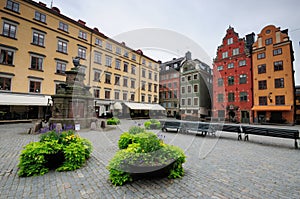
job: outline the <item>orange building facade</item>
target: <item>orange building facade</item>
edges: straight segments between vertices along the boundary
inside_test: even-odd
[[[280,28],[273,25],[268,25],[262,29],[255,42],[252,46],[253,52],[252,56],[253,74],[253,104],[254,122],[265,123],[263,122],[272,123],[286,123],[293,124],[295,119],[294,86],[294,73],[293,64],[294,58],[293,53],[292,42],[289,38],[288,34],[288,30],[280,30]]]

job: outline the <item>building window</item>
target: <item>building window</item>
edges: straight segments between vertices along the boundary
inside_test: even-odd
[[[188,81],[191,81],[191,76],[189,76],[187,77]]]
[[[110,51],[112,51],[112,44],[107,42],[106,43],[106,49]]]
[[[145,95],[143,93],[141,96],[141,102],[145,102]]]
[[[279,79],[275,79],[275,88],[284,88],[284,78],[277,78]]]
[[[134,54],[132,54],[132,60],[136,61],[134,60],[136,60],[136,55]]]
[[[14,59],[14,51],[7,49],[2,48],[0,52],[0,64],[11,65],[13,65]]]
[[[11,0],[7,0],[6,8],[15,12],[19,12],[19,8],[20,6],[18,5],[20,4]]]
[[[110,84],[111,84],[111,74],[107,73],[105,73],[105,83]]]
[[[128,87],[128,78],[127,77],[123,77],[123,85],[124,87]]]
[[[102,53],[100,52],[94,51],[94,62],[98,64],[101,64],[102,58]]]
[[[0,90],[12,91],[11,90],[11,78],[5,77],[0,76]]]
[[[230,63],[227,65],[228,69],[233,68],[234,68],[234,64],[232,63]]]
[[[41,82],[37,81],[35,81],[31,80],[30,83],[29,92],[34,93],[40,93],[41,91]]]
[[[99,82],[100,82],[101,78],[101,71],[95,70],[94,71],[94,81]]]
[[[265,80],[260,80],[262,81],[258,81],[258,84],[259,90],[263,90],[267,89],[267,81]]]
[[[105,99],[110,99],[110,90],[105,90]]]
[[[246,66],[246,60],[240,60],[239,62],[239,66]]]
[[[152,96],[150,95],[148,95],[148,102],[151,103]]]
[[[131,65],[131,72],[132,74],[136,74],[136,66],[135,65]]]
[[[124,57],[127,57],[127,59],[129,55],[127,50],[125,50],[124,53]]]
[[[108,56],[107,54],[105,57],[105,65],[109,67],[113,66],[112,65],[112,57]]]
[[[235,48],[235,50],[234,48],[232,52],[233,56],[235,55],[238,55],[239,53],[239,48]]]
[[[153,72],[149,71],[148,76],[148,77],[151,81],[152,77],[152,73]]]
[[[258,53],[257,55],[257,59],[261,59],[265,58],[265,52],[261,52],[263,53]]]
[[[131,88],[133,88],[134,90],[135,86],[135,80],[132,79],[131,82]]]
[[[60,21],[59,24],[59,29],[64,31],[67,32],[68,32],[68,24],[65,23]]]
[[[127,92],[124,92],[123,90],[123,99],[125,102],[126,100],[127,102],[128,96]],[[134,102],[134,99],[133,100]]]
[[[276,101],[276,105],[285,105],[285,96],[275,96]]]
[[[282,48],[278,48],[278,49],[273,50],[273,54],[274,56],[282,54]]]
[[[124,62],[123,72],[128,72],[128,63],[126,62]]]
[[[183,83],[185,81],[185,77],[182,77],[181,80]]]
[[[184,106],[185,106],[185,99],[183,97],[181,100],[181,105]]]
[[[116,74],[115,79],[115,85],[120,85],[120,76],[117,76]]]
[[[192,101],[191,98],[188,98],[187,101],[187,105],[190,106],[192,105]]]
[[[141,90],[145,91],[146,82],[142,81],[142,85]]]
[[[154,91],[156,94],[157,90],[157,84],[154,84]]]
[[[102,47],[102,40],[100,38],[96,38],[95,40],[95,44]]]
[[[32,42],[34,45],[43,46],[44,46],[45,34],[37,31],[34,31],[33,34],[33,38]]]
[[[229,45],[233,43],[233,38],[229,38],[228,40],[227,38],[227,45]]]
[[[223,70],[223,66],[218,66],[217,69],[219,71]]]
[[[181,87],[181,93],[184,94],[185,92],[185,87]]]
[[[135,94],[133,93],[131,93],[130,100],[133,101],[135,100]],[[125,95],[127,96],[127,94]],[[127,97],[126,98],[127,101]]]
[[[173,86],[174,89],[177,88],[177,82],[175,82],[174,81]]]
[[[225,118],[225,110],[218,110],[218,117],[221,118]]]
[[[227,51],[222,53],[222,57],[223,59],[228,57],[228,52]]]
[[[234,76],[229,76],[228,79],[228,85],[234,85]]]
[[[218,78],[218,86],[223,86],[224,83],[223,78]]]
[[[267,96],[260,96],[259,99],[259,105],[267,105]]]
[[[144,59],[142,59],[142,64],[145,65],[146,64],[146,60]]]
[[[44,58],[40,56],[35,55],[31,55],[31,63],[30,68],[36,70],[43,70],[43,60]]]
[[[121,55],[121,48],[120,47],[116,47],[116,54]]]
[[[86,40],[87,40],[87,33],[83,31],[79,30],[79,38]]]
[[[234,102],[235,98],[235,94],[233,93],[228,93],[228,102]]]
[[[265,45],[269,45],[272,44],[272,38],[269,38],[265,40]]]
[[[86,67],[79,67],[79,72],[83,74],[87,73],[86,72]]]
[[[78,57],[83,58],[81,59],[86,59],[86,49],[81,47],[78,47]]]
[[[188,93],[191,93],[192,92],[190,84],[189,86],[187,86]]]
[[[121,60],[117,59],[115,61],[115,69],[117,70],[121,70]]]
[[[222,94],[218,94],[217,99],[218,102],[223,102],[224,100],[224,95]]]
[[[34,19],[44,23],[46,23],[46,15],[41,13],[37,11],[35,11],[35,15]]]
[[[17,26],[14,24],[8,22],[4,22],[3,25],[3,30],[2,35],[12,38],[16,38],[16,34]]]
[[[194,86],[194,93],[198,93],[198,85],[196,83]]]
[[[261,64],[263,65],[258,65],[258,74],[266,73],[266,64]]]
[[[158,77],[157,73],[154,73],[154,81],[157,81],[158,80],[157,76]]]
[[[278,71],[283,70],[283,61],[278,61],[274,62],[274,71]]]
[[[243,102],[247,101],[248,99],[247,100],[248,96],[248,93],[246,92],[240,92],[240,101]]]
[[[115,100],[119,100],[120,98],[120,92],[119,91],[115,91],[114,94],[115,95],[114,98]]]
[[[198,97],[194,97],[196,98],[193,98],[193,104],[194,106],[198,106],[199,103],[197,102],[199,101]]]
[[[239,77],[239,84],[246,84],[247,82],[247,75],[245,74],[241,74]]]
[[[67,54],[67,42],[63,40],[60,40],[59,38],[57,45],[57,51],[60,52]]]
[[[66,68],[66,63],[64,62],[57,61],[56,64],[56,73],[59,74],[65,74]]]
[[[101,90],[97,89],[92,90],[94,91],[94,96],[95,98],[99,98],[100,96],[100,91]]]
[[[144,69],[142,69],[142,77],[146,78],[146,70]]]

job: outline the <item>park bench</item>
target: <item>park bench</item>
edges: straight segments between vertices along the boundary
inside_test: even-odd
[[[193,132],[197,134],[201,133],[202,136],[206,136],[208,133],[212,133],[210,134],[215,135],[215,130],[211,124],[210,123],[200,122],[182,122],[181,126],[179,130],[179,132],[186,133],[193,133]]]
[[[235,125],[223,124],[223,125],[217,128],[215,129],[217,129],[224,132],[230,132],[237,133],[238,135],[238,140],[242,140],[242,136],[241,134],[243,131],[243,127],[239,125]]]
[[[174,131],[178,132],[180,128],[181,124],[181,122],[177,121],[164,121],[162,125],[162,131],[167,131],[165,132],[170,131]]]
[[[297,140],[299,139],[299,131],[294,129],[290,129],[274,128],[255,127],[250,126],[243,126],[243,131],[245,135],[244,140],[249,140],[249,134],[257,135],[262,136],[278,137],[281,138],[294,139],[294,145],[296,149],[298,148],[298,144]]]

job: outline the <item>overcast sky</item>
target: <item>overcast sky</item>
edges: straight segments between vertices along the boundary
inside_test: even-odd
[[[300,47],[299,43],[300,39],[300,0],[266,0],[256,1],[234,0],[136,0],[53,0],[53,6],[58,7],[63,14],[75,20],[81,19],[86,22],[87,26],[92,28],[96,27],[107,36],[115,39],[120,42],[123,41],[130,47],[134,49],[141,48],[145,54],[157,60],[167,61],[173,57],[179,56],[183,56],[187,50],[192,50],[194,44],[197,44],[201,50],[204,50],[211,61],[216,55],[216,49],[220,45],[229,25],[233,27],[240,37],[253,32],[257,35],[267,25],[272,24],[282,29],[289,29],[289,34],[290,38],[293,42],[293,48],[295,52],[295,57],[294,68],[296,72],[295,78],[296,84],[300,84]],[[128,35],[139,35],[146,32],[144,40],[154,35],[163,43],[166,39],[158,37],[150,31],[154,28],[156,30],[162,30],[161,34],[169,35],[169,40],[174,39],[174,43],[192,42],[192,44],[173,46],[168,49],[168,46],[162,45],[158,42],[150,46],[142,41],[136,43],[132,42]],[[52,0],[40,0],[50,7]],[[142,40],[139,38],[134,37],[137,40]]]

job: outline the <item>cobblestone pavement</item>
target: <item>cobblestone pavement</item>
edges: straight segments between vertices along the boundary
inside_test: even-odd
[[[142,121],[129,121],[123,120],[120,126],[105,132],[100,130],[93,131],[83,130],[79,132],[80,136],[90,139],[95,147],[91,157],[83,168],[72,172],[58,172],[52,171],[42,176],[22,178],[17,176],[19,157],[22,147],[32,141],[37,141],[40,135],[29,135],[25,132],[33,124],[20,124],[0,125],[0,198],[102,198],[231,198],[300,198],[300,150],[294,149],[294,140],[251,136],[249,142],[237,141],[237,134],[219,132],[217,137],[202,137],[191,135],[178,134],[169,132],[163,134],[166,143],[176,145],[184,149],[187,156],[187,161],[184,165],[185,175],[182,179],[171,180],[166,178],[150,180],[145,179],[132,182],[120,187],[113,186],[108,180],[109,173],[106,167],[109,161],[117,150],[117,141],[122,131],[126,131],[131,126],[144,123]],[[281,128],[300,128],[295,126]]]

